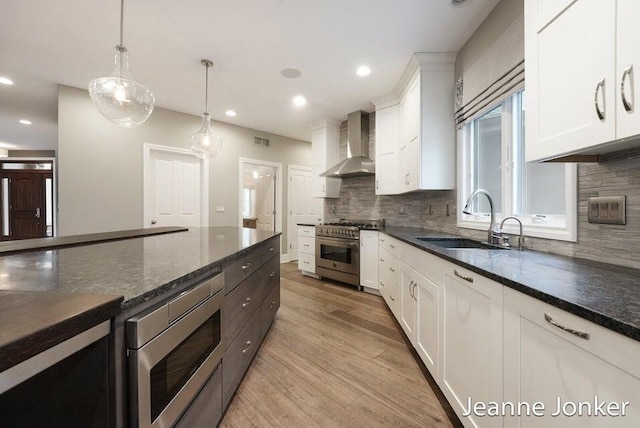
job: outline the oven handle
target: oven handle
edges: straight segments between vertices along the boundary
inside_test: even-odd
[[[343,247],[359,248],[357,241],[357,239],[352,240],[348,239],[334,238],[321,237],[317,237],[318,244],[322,245],[323,243],[329,245],[333,245]]]

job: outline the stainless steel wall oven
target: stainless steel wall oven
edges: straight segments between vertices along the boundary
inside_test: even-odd
[[[131,409],[131,425],[141,427],[168,427],[175,424],[219,364],[224,351],[221,330],[221,311],[224,292],[224,274],[220,273],[207,281],[187,291],[159,308],[127,320],[126,331],[127,339]]]

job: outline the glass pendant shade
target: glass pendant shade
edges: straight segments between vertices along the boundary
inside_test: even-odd
[[[195,133],[190,136],[190,149],[195,153],[209,157],[214,157],[221,151],[223,142],[222,138],[213,134],[210,122],[210,116],[206,111],[203,115],[201,128]]]
[[[152,92],[145,86],[135,81],[129,71],[128,56],[127,48],[118,44],[115,48],[115,70],[111,76],[94,79],[89,84],[89,94],[95,106],[102,115],[110,121],[122,127],[131,128],[138,126],[148,119],[154,108],[155,98]]]

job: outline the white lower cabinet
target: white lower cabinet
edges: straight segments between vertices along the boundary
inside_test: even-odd
[[[417,352],[428,369],[436,380],[439,376],[438,374],[439,366],[438,362],[439,344],[439,301],[440,287],[436,284],[419,273],[414,271],[414,281],[415,285],[413,291],[416,300],[415,323],[415,339],[413,343]]]
[[[546,427],[640,427],[640,342],[636,341],[505,286],[417,248],[380,233],[379,238],[379,278],[380,292],[417,352],[465,427],[502,427],[511,428]]]
[[[298,228],[298,269],[302,271],[302,274],[315,277],[315,227],[313,226],[300,225]]]
[[[504,427],[640,427],[640,343],[509,288],[504,289],[504,328],[505,362],[504,382],[505,401],[515,403],[543,403],[542,417],[534,415],[527,417],[507,417]],[[521,407],[521,415],[526,415],[527,409]]]
[[[502,392],[503,380],[503,286],[488,279],[451,264],[450,271],[445,274],[441,303],[442,375],[440,386],[447,399],[460,418],[465,427],[495,427],[502,426],[502,418],[482,417],[472,414],[464,416],[469,411],[468,401],[485,403],[502,401],[503,396]]]
[[[399,267],[400,281],[399,285],[400,303],[400,317],[398,321],[412,344],[415,342],[415,326],[416,304],[416,300],[413,293],[414,285],[414,277],[415,271],[403,262],[399,261]]]
[[[370,230],[360,230],[360,284],[364,289],[365,291],[378,290],[378,260],[379,256],[378,243],[378,231]]]

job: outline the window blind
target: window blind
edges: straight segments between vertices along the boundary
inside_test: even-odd
[[[500,34],[493,41],[474,62],[466,67],[458,77],[456,81],[455,122],[458,128],[462,127],[469,121],[475,119],[524,87],[524,15],[521,14]]]

